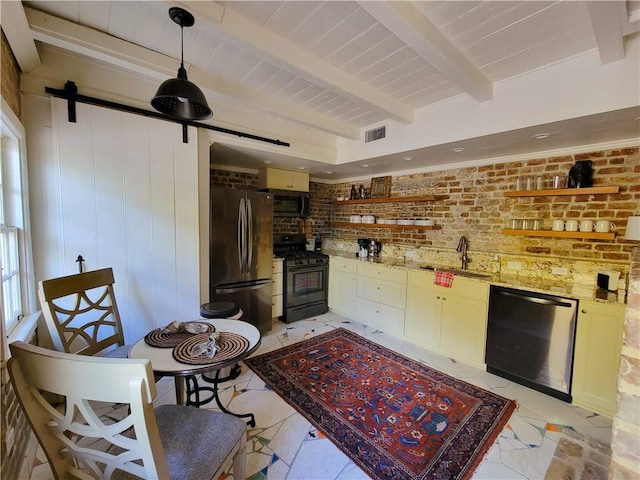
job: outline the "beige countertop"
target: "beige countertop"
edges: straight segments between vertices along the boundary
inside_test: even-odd
[[[570,297],[578,299],[614,304],[624,304],[624,299],[619,301],[617,293],[600,289],[593,285],[574,282],[572,278],[548,279],[530,276],[506,275],[498,273],[484,272],[479,272],[490,276],[484,278],[470,277],[464,277],[467,279],[511,288],[522,289],[543,293]],[[441,266],[389,257],[368,257],[360,259],[352,252],[336,250],[322,250],[331,257],[351,259],[361,262],[376,263],[391,267],[403,268],[408,270],[417,269],[427,266],[432,266],[437,269],[460,268],[456,266]]]

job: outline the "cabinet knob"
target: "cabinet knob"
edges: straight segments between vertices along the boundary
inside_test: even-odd
[[[436,297],[437,299],[441,299],[441,297],[439,296]]]
[[[583,309],[582,308],[581,313],[585,314],[589,312],[585,309]]]
[[[377,290],[380,290],[380,287],[378,285]]]
[[[441,298],[444,300],[442,301],[446,301],[446,297]]]

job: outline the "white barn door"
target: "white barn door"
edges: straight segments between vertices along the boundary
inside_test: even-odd
[[[162,326],[173,320],[189,320],[197,318],[199,310],[199,280],[197,130],[189,126],[189,143],[183,143],[181,125],[77,103],[77,123],[68,122],[66,100],[52,98],[52,139],[54,155],[40,167],[48,185],[46,193],[40,192],[36,220],[41,219],[37,252],[40,279],[77,273],[77,255],[83,255],[87,271],[110,266],[114,269],[116,294],[128,344],[137,340],[151,329]]]

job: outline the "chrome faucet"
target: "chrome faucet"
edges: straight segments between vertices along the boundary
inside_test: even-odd
[[[461,257],[461,269],[465,270],[467,267],[468,259],[467,252],[468,244],[467,240],[465,236],[461,236],[457,248],[456,252],[461,252],[462,256]]]

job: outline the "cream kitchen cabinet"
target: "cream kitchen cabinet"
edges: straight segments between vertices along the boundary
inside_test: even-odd
[[[258,189],[266,189],[287,190],[303,192],[309,192],[309,174],[304,172],[298,172],[269,168],[264,168],[260,170],[258,178]]]
[[[406,282],[407,274],[406,270],[389,267],[374,263],[358,262],[358,269],[356,295],[356,319],[364,324],[377,328],[389,333],[402,335],[404,331],[404,321],[406,297]]]
[[[283,315],[283,258],[273,258],[272,283],[272,318],[277,318]]]
[[[333,311],[349,318],[355,318],[356,288],[357,266],[357,260],[353,260],[331,257],[329,267],[329,308]]]
[[[625,312],[624,305],[605,304],[580,300],[579,302],[574,355],[573,380],[572,387],[573,403],[589,410],[611,417],[617,412],[617,384],[623,338],[623,328]]]
[[[408,275],[407,288],[407,300],[405,316],[405,336],[411,340],[430,349],[438,351],[446,355],[472,365],[484,368],[484,355],[486,336],[489,284],[458,277],[454,279],[452,287],[442,287],[434,284],[434,272],[410,271]]]

